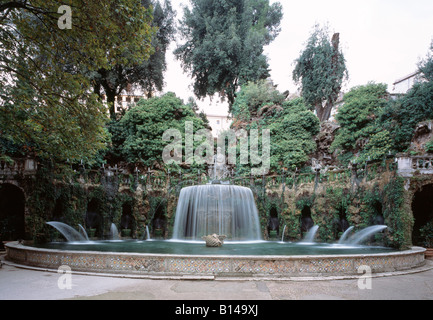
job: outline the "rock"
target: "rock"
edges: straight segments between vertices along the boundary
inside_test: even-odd
[[[431,120],[419,123],[415,129],[413,138],[411,142],[410,149],[410,151],[417,152],[418,154],[422,154],[425,153],[425,146],[429,141],[433,140],[433,121]]]
[[[328,166],[336,164],[336,154],[330,152],[330,148],[335,138],[336,133],[340,127],[338,124],[329,121],[321,123],[321,130],[319,134],[315,138],[317,146],[316,152],[312,155],[321,166]]]
[[[227,236],[214,234],[213,235],[209,235],[201,238],[206,241],[206,246],[209,247],[220,247],[223,245],[225,237]]]

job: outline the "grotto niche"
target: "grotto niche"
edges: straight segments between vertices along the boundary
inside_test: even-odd
[[[416,192],[413,198],[412,206],[412,210],[414,218],[414,226],[412,236],[412,241],[414,245],[424,246],[429,247],[433,247],[433,184],[428,184],[430,185],[423,186],[420,190]]]
[[[0,187],[0,248],[3,249],[3,241],[14,241],[22,239],[25,237],[25,197],[22,190],[14,185],[10,184],[2,184]]]

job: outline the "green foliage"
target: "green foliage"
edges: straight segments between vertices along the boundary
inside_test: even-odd
[[[281,113],[277,113],[270,123],[269,128],[271,131],[271,164],[278,173],[278,168],[284,167],[292,170],[303,165],[309,159],[309,155],[316,150],[316,144],[313,137],[319,133],[320,129],[320,124],[318,119],[307,107],[302,99],[296,99],[282,104],[283,110]]]
[[[367,160],[369,156],[371,160],[375,160],[380,159],[391,150],[392,146],[389,132],[385,130],[378,124],[378,120],[388,101],[387,85],[383,84],[368,83],[370,84],[353,88],[344,96],[344,104],[339,110],[336,118],[341,127],[339,130],[331,147],[332,151],[339,150],[340,160],[344,159],[349,160],[352,155],[358,155],[361,160]]]
[[[385,223],[388,227],[389,236],[386,245],[399,249],[404,249],[410,247],[411,243],[411,239],[410,236],[412,231],[411,229],[413,225],[413,218],[408,210],[405,210],[404,204],[405,198],[405,180],[399,176],[391,180],[383,189],[383,215],[385,219]]]
[[[263,47],[271,43],[279,33],[279,27],[282,16],[282,7],[280,3],[269,4],[269,0],[191,0],[192,10],[185,8],[181,31],[186,43],[178,47],[175,52],[178,59],[182,61],[185,71],[189,71],[194,81],[194,92],[199,99],[217,93],[228,99],[229,103],[233,104],[238,87],[250,81],[267,78],[269,75],[267,58],[263,53]]]
[[[260,80],[256,82],[248,82],[246,85],[242,86],[240,91],[236,95],[236,99],[231,109],[234,118],[243,121],[248,121],[253,117],[262,116],[262,107],[269,106],[280,105],[285,101],[285,96],[278,91],[268,80]]]
[[[165,0],[164,6],[161,5],[159,1],[153,1],[148,0],[142,1],[143,9],[150,10],[153,8],[153,21],[151,22],[152,32],[152,46],[154,49],[151,55],[138,59],[137,54],[133,49],[124,52],[124,56],[128,57],[128,62],[110,65],[110,68],[103,68],[92,74],[91,77],[94,84],[95,92],[102,96],[101,87],[107,97],[107,101],[110,106],[111,119],[115,117],[114,109],[115,97],[122,93],[124,90],[137,87],[145,91],[148,97],[154,96],[155,91],[161,91],[164,84],[164,73],[166,70],[166,52],[171,41],[174,37],[174,17],[175,13],[172,8],[169,0]],[[146,49],[144,46],[141,50]]]
[[[418,83],[403,97],[387,105],[380,119],[381,127],[389,131],[391,138],[392,136],[394,149],[398,152],[403,152],[407,150],[413,137],[415,128],[420,122],[433,119],[433,82]]]
[[[7,144],[17,146],[22,154],[63,161],[78,161],[86,157],[92,158],[100,149],[105,147],[106,133],[103,129],[106,119],[106,109],[91,90],[92,85],[86,74],[119,63],[127,64],[148,57],[151,51],[151,13],[142,8],[140,4],[132,0],[119,1],[113,0],[103,2],[97,1],[70,0],[66,2],[72,8],[72,29],[61,30],[57,24],[62,15],[58,11],[60,2],[52,0],[37,0],[33,1],[12,1],[0,3],[0,135]],[[8,152],[8,147],[3,144],[0,153]],[[126,58],[126,51],[135,53]]]
[[[427,142],[424,148],[426,152],[431,153],[433,153],[433,140],[429,140],[431,141]]]
[[[196,115],[189,105],[185,105],[182,100],[178,98],[172,93],[168,93],[161,97],[157,97],[146,100],[142,100],[133,108],[128,111],[116,126],[116,137],[112,138],[119,144],[116,146],[125,160],[131,163],[135,163],[139,162],[149,167],[153,166],[156,164],[163,165],[162,155],[164,148],[170,143],[162,139],[164,132],[169,129],[175,129],[180,131],[184,137],[185,131],[185,122],[189,121],[193,122],[195,132],[205,127],[202,119]]]
[[[260,82],[255,84],[251,83],[241,89],[234,104],[234,122],[237,129],[241,128],[246,130],[257,129],[261,130],[269,128],[271,137],[270,154],[270,162],[271,170],[275,172],[280,172],[282,167],[293,169],[299,168],[309,159],[309,155],[316,150],[316,144],[313,137],[319,133],[320,129],[320,124],[318,119],[307,107],[302,98],[283,102],[284,96],[266,82]],[[243,172],[249,166],[244,167],[238,163],[238,172]],[[254,118],[250,117],[251,113],[255,114]]]
[[[363,162],[367,160],[371,160],[373,161],[380,160],[389,153],[389,151],[393,149],[392,139],[389,132],[387,130],[383,130],[376,133],[370,138],[359,158],[360,161]]]
[[[426,58],[421,61],[418,66],[423,76],[427,81],[432,82],[433,80],[433,40],[430,47],[430,50]]]
[[[433,246],[433,221],[430,221],[430,222],[423,226],[420,230],[420,235],[423,239],[424,242],[423,245],[428,248],[432,248]]]
[[[339,49],[339,34],[335,34],[330,41],[327,28],[321,28],[317,24],[314,30],[310,37],[304,50],[296,61],[296,65],[293,74],[293,78],[296,82],[301,84],[302,95],[306,102],[313,110],[315,109],[320,121],[325,121],[329,119],[333,105],[337,100],[339,94],[344,80],[348,75],[343,54]]]

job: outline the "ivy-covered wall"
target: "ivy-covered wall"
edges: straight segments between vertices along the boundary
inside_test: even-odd
[[[281,216],[283,225],[287,225],[285,237],[293,241],[301,240],[302,233],[303,212],[308,208],[314,224],[319,226],[318,237],[321,242],[334,242],[340,238],[344,230],[351,226],[355,227],[355,231],[374,225],[387,225],[385,232],[375,237],[378,244],[400,249],[411,247],[411,236],[413,224],[412,212],[408,206],[409,198],[406,194],[403,178],[398,177],[394,171],[383,170],[362,178],[354,176],[347,178],[326,181],[319,184],[313,183],[302,183],[296,187],[285,191],[285,207]]]
[[[414,192],[429,181],[426,177],[416,177],[408,181],[398,176],[388,162],[372,164],[364,168],[350,168],[346,170],[298,174],[285,172],[279,176],[238,178],[233,184],[248,186],[254,191],[264,238],[276,240],[281,239],[296,241],[302,239],[310,222],[319,226],[318,241],[334,242],[340,238],[343,231],[352,226],[359,230],[372,225],[383,224],[388,226],[385,232],[376,236],[376,243],[401,249],[411,246],[412,242],[411,236],[414,223],[411,207]],[[126,170],[73,170],[53,168],[48,165],[41,165],[35,176],[26,182],[26,230],[29,238],[40,242],[61,238],[55,229],[47,225],[48,221],[61,221],[75,228],[80,224],[87,229],[95,229],[91,236],[104,239],[110,236],[110,224],[114,223],[120,231],[125,224],[125,214],[129,215],[128,219],[129,237],[142,238],[146,236],[146,225],[154,237],[171,238],[178,196],[182,187],[194,184],[205,183],[200,177],[172,176],[157,172],[142,175],[131,174]],[[98,223],[89,221],[89,216],[97,217]]]

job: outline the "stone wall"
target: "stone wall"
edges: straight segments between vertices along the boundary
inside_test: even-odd
[[[433,182],[433,175],[417,173],[411,177],[400,176],[395,158],[388,158],[381,162],[364,164],[343,169],[315,168],[314,171],[303,173],[283,171],[280,175],[260,177],[237,177],[232,179],[233,184],[249,187],[253,190],[259,212],[264,238],[278,240],[284,236],[285,240],[299,241],[306,231],[307,221],[320,226],[318,234],[320,241],[331,242],[337,240],[349,225],[359,229],[375,224],[385,224],[389,226],[388,230],[378,239],[380,243],[398,248],[410,247],[413,222],[411,203],[415,192],[422,186]],[[23,174],[25,165],[14,174],[3,175],[0,170],[0,184],[11,182],[19,185],[26,197],[26,229],[28,238],[43,241],[50,240],[57,235],[45,223],[52,220],[60,220],[74,227],[80,224],[86,227],[86,219],[92,199],[96,205],[96,216],[100,216],[102,222],[98,236],[102,238],[108,236],[111,223],[121,226],[124,204],[130,205],[133,222],[131,238],[143,238],[146,225],[154,236],[165,238],[171,238],[178,195],[183,187],[206,183],[206,177],[202,174],[187,174],[156,171],[141,171],[137,168],[119,167],[103,167],[96,170],[83,167],[54,168],[41,165],[30,175]],[[279,228],[275,231],[268,228],[271,217],[271,212],[276,213]]]

